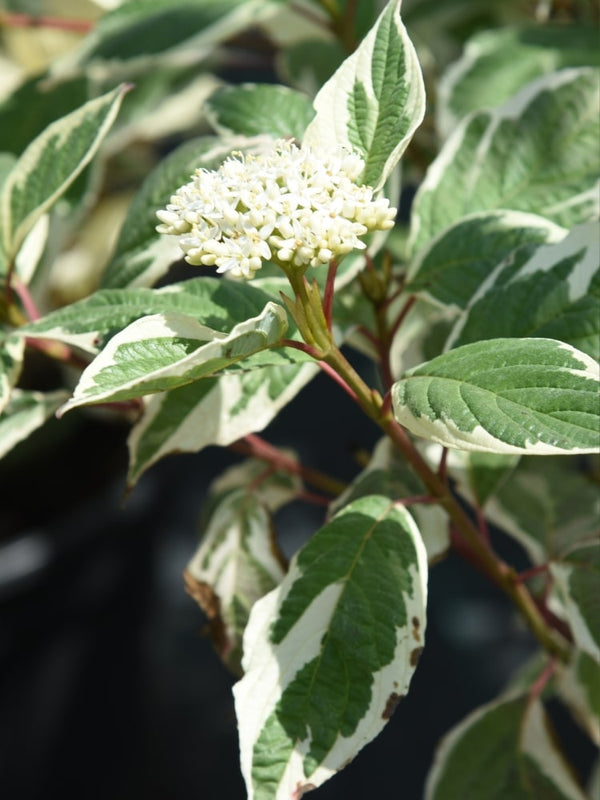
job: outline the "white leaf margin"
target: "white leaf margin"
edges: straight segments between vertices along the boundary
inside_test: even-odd
[[[520,739],[521,751],[531,757],[540,771],[570,800],[588,800],[574,780],[545,722],[546,716],[541,702],[537,699],[529,704],[522,722]],[[441,741],[435,754],[433,764],[426,781],[424,800],[434,800],[448,758],[452,756],[453,749],[467,731],[488,713],[503,703],[517,699],[518,693],[509,693],[476,709],[472,712],[446,734]]]
[[[252,773],[253,749],[263,727],[285,691],[301,669],[321,653],[324,622],[331,617],[344,586],[339,582],[329,584],[313,601],[279,644],[270,643],[271,627],[293,585],[303,574],[294,558],[282,583],[253,606],[243,640],[244,655],[242,664],[245,675],[233,688],[240,743],[240,762],[248,793],[248,800],[254,800]],[[304,774],[303,761],[310,745],[310,738],[296,746],[272,800],[299,800],[304,789],[318,787],[342,769],[363,747],[380,733],[388,720],[382,718],[381,709],[386,707],[392,690],[401,696],[406,693],[413,671],[406,664],[407,649],[416,641],[422,642],[426,625],[426,615],[428,563],[426,550],[414,519],[404,507],[395,505],[395,509],[403,517],[404,529],[410,536],[415,548],[418,568],[411,567],[409,571],[415,589],[412,597],[405,593],[406,620],[419,619],[418,641],[399,636],[393,659],[373,676],[370,707],[350,738],[339,736],[326,757],[327,765],[321,764],[309,777]],[[406,667],[404,674],[400,676],[399,663]],[[341,515],[352,508],[352,504],[341,511]]]
[[[394,414],[396,420],[414,434],[446,447],[472,451],[506,454],[546,455],[569,454],[573,455],[597,452],[599,448],[561,448],[540,441],[534,442],[525,447],[513,445],[495,437],[479,424],[469,431],[462,430],[448,417],[432,419],[424,415],[416,417],[408,407],[397,401],[396,394],[392,386]],[[553,342],[556,346],[569,352],[581,364],[580,368],[570,367],[564,369],[575,375],[600,382],[600,366],[588,355],[565,343],[554,340],[546,339],[547,342]],[[397,384],[410,377],[411,369]],[[473,345],[467,344],[465,348]]]
[[[282,338],[288,323],[286,311],[276,303],[268,302],[261,314],[236,325],[227,335],[207,327],[185,314],[174,312],[150,315],[136,320],[110,339],[107,345],[82,374],[71,399],[60,410],[60,414],[87,403],[97,403],[139,386],[142,395],[145,381],[181,376],[188,370],[214,358],[223,358],[223,349],[242,335],[256,331],[260,327],[274,325],[277,333],[276,339]],[[175,336],[199,340],[199,347],[184,358],[149,372],[144,378],[137,376],[114,387],[98,392],[96,378],[102,370],[115,364],[115,354],[122,345],[158,338],[168,339]],[[267,336],[269,330],[263,330]]]
[[[352,149],[347,132],[351,116],[346,102],[356,80],[361,83],[373,108],[378,108],[379,104],[370,79],[377,35],[383,16],[393,13],[393,21],[404,49],[406,66],[405,83],[408,87],[407,108],[412,104],[414,108],[413,117],[409,128],[388,156],[378,182],[373,188],[376,192],[380,190],[395,167],[413,135],[422,122],[425,112],[425,89],[419,61],[414,47],[401,20],[400,11],[402,0],[392,0],[384,9],[375,23],[356,50],[343,63],[316,95],[313,105],[317,114],[307,127],[302,144],[310,147],[335,146],[339,145]]]

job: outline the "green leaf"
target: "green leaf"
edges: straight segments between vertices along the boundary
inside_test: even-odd
[[[467,43],[462,58],[448,69],[440,82],[438,100],[438,128],[444,136],[453,131],[460,119],[470,112],[487,107],[496,106],[504,102],[535,78],[563,68],[598,65],[600,61],[597,30],[591,26],[555,24],[530,27],[505,27],[478,32]]]
[[[269,84],[244,84],[235,86],[225,86],[213,93],[206,103],[205,109],[208,120],[220,135],[240,134],[250,136],[268,134],[275,138],[286,138],[290,137],[301,140],[308,125],[314,116],[311,100],[308,96],[284,86]]]
[[[600,443],[598,392],[599,372],[597,364],[588,356],[561,342],[548,339],[494,339],[466,345],[448,352],[407,372],[392,388],[395,418],[414,433],[448,447],[498,453],[526,453],[538,455],[596,452]]]
[[[212,169],[218,166],[230,152],[233,145],[222,143],[216,136],[197,137],[183,144],[163,159],[146,178],[133,200],[122,226],[113,256],[102,278],[102,288],[119,288],[149,286],[165,274],[172,263],[181,259],[183,254],[173,237],[159,235],[155,230],[158,223],[156,212],[167,204],[171,195],[182,185],[188,182],[193,172],[198,168]]]
[[[379,441],[366,468],[353,480],[348,489],[330,504],[329,513],[333,514],[345,506],[364,496],[375,494],[389,498],[393,502],[401,501],[414,517],[427,552],[428,562],[431,564],[439,560],[446,552],[450,545],[448,522],[445,512],[437,505],[422,502],[423,497],[429,495],[426,487],[416,475],[410,470],[389,439],[385,437]]]
[[[596,360],[600,359],[600,222],[591,222],[574,228],[568,236],[558,243],[521,249],[493,271],[472,298],[468,308],[453,330],[446,347],[454,347],[485,339],[508,337],[541,337],[561,340],[584,352]]]
[[[187,590],[196,600],[209,618],[213,642],[222,659],[233,672],[241,675],[242,637],[253,604],[278,584],[285,574],[284,561],[277,546],[269,510],[262,501],[259,491],[252,481],[245,486],[222,492],[213,501],[210,515],[204,524],[201,544],[184,572]],[[281,483],[281,474],[269,477],[266,482]],[[260,468],[264,473],[265,465],[261,463]]]
[[[550,559],[560,559],[577,544],[593,540],[597,533],[600,510],[600,496],[592,481],[583,473],[578,459],[561,457],[543,458],[523,457],[511,476],[497,490],[486,509],[488,519],[520,542],[535,565],[544,564]]]
[[[177,312],[194,317],[205,325],[221,333],[229,332],[233,326],[259,314],[272,297],[259,289],[252,283],[236,281],[226,281],[207,276],[188,280],[156,290],[144,288],[100,290],[87,298],[50,313],[41,319],[19,329],[20,334],[35,338],[53,339],[82,349],[91,354],[97,354],[113,335],[138,319],[154,314]]]
[[[383,728],[397,703],[406,692],[424,642],[427,567],[426,554],[413,519],[407,511],[383,497],[369,495],[345,507],[297,553],[281,585],[254,605],[244,637],[244,678],[233,688],[240,735],[241,762],[249,800],[285,800],[317,787],[334,774]]]
[[[344,60],[346,53],[343,47],[337,39],[329,40],[318,38],[303,38],[302,40],[288,45],[285,49],[278,53],[280,73],[285,77],[286,82],[314,96],[333,74]],[[310,52],[310,60],[305,56]]]
[[[0,457],[2,457],[16,445],[44,424],[47,419],[51,417],[58,408],[68,397],[68,393],[62,390],[46,393],[31,391],[25,391],[14,389],[8,403],[0,415]]]
[[[431,238],[461,218],[476,211],[510,209],[535,213],[567,228],[598,216],[598,174],[600,170],[600,151],[598,147],[599,77],[596,69],[564,69],[533,82],[499,108],[474,112],[466,118],[447,141],[428,171],[414,201],[409,245],[413,254],[419,252]]]
[[[423,119],[425,108],[425,91],[420,67],[415,50],[400,19],[400,0],[388,4],[373,27],[352,55],[347,58],[318,94],[314,102],[316,116],[307,128],[303,142],[311,146],[343,146],[360,154],[366,163],[361,181],[379,190],[398,163],[414,132]]]
[[[190,53],[204,52],[207,56],[226,40],[271,15],[277,6],[277,2],[261,0],[129,0],[103,15],[79,47],[55,63],[51,75],[58,76],[79,72],[93,64],[95,74],[106,78],[126,72],[131,77],[139,70],[147,70],[150,66],[161,67],[176,55],[189,57]]]
[[[575,718],[597,746],[600,746],[600,693],[597,689],[600,685],[600,664],[586,653],[578,650],[574,654],[568,666],[558,665],[556,679],[556,689],[560,698],[568,707]]]
[[[82,77],[66,81],[49,81],[47,73],[27,79],[0,103],[0,150],[18,155],[54,121],[74,111],[83,105],[90,97],[89,81]]]
[[[551,731],[549,721],[539,700],[531,701],[525,696],[502,699],[479,708],[446,735],[437,751],[433,767],[428,777],[425,795],[426,800],[463,800],[470,797],[479,800],[541,800],[586,800],[585,795],[573,778],[570,766],[566,763]]]
[[[115,119],[126,87],[122,86],[86,104],[75,111],[51,124],[32,142],[19,159],[3,184],[0,196],[0,231],[2,243],[9,260],[16,256],[25,238],[36,222],[58,199],[92,159]]]
[[[227,335],[201,324],[194,318],[178,312],[170,312],[148,316],[135,321],[111,339],[99,356],[84,370],[70,400],[62,409],[63,413],[75,407],[101,402],[114,402],[183,386],[201,378],[212,375],[254,354],[279,342],[287,329],[287,315],[282,307],[269,301],[260,315],[237,324]],[[281,360],[280,353],[274,353],[272,359],[278,364]]]
[[[134,427],[129,438],[130,464],[128,478],[129,485],[133,486],[142,473],[164,456],[176,452],[196,452],[210,445],[226,446],[248,434],[262,430],[319,370],[315,362],[295,365],[266,367],[249,372],[226,373],[214,378],[207,378],[168,392],[155,395],[148,399],[142,418]]]
[[[5,408],[9,401],[11,394],[13,388],[19,378],[22,367],[24,352],[24,340],[21,336],[12,333],[4,334],[0,330],[0,412]]]
[[[481,509],[494,498],[504,483],[508,479],[519,462],[521,457],[513,454],[502,454],[485,452],[452,450],[447,454],[447,465],[448,473],[454,482],[458,492],[470,502],[475,504]],[[441,447],[435,463],[439,464],[441,456]]]
[[[419,293],[434,302],[463,309],[488,276],[516,247],[523,246],[524,253],[530,253],[538,244],[560,241],[568,232],[544,218],[522,212],[502,211],[494,211],[473,214],[457,221],[434,238],[411,265],[407,278],[407,291]]]
[[[550,571],[555,583],[555,589],[564,606],[575,641],[579,648],[600,662],[600,594],[598,590],[600,583],[600,543],[596,541],[574,549],[559,562],[553,561],[550,565]]]

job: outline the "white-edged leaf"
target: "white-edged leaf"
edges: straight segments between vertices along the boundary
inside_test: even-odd
[[[583,473],[578,459],[561,456],[538,458],[524,456],[507,480],[496,489],[486,506],[486,516],[491,522],[517,540],[526,551],[533,564],[538,565],[545,564],[550,559],[560,559],[577,544],[593,541],[597,534],[600,517],[600,497],[593,482]]]
[[[538,700],[530,701],[526,695],[501,699],[477,709],[445,736],[438,749],[427,781],[425,796],[426,800],[463,800],[470,797],[479,800],[505,800],[539,800],[546,797],[555,800],[586,800],[585,795],[574,779],[570,768],[557,745],[543,707]]]
[[[14,389],[12,393],[8,404],[0,415],[0,457],[2,457],[16,445],[44,424],[68,397],[68,392],[62,390],[46,393]]]
[[[458,493],[469,502],[483,509],[488,503],[492,503],[504,484],[508,480],[521,459],[521,455],[459,450],[447,451],[445,458],[447,471]],[[430,441],[419,445],[419,449],[433,469],[438,469],[442,457],[443,447]]]
[[[448,447],[494,453],[524,453],[540,455],[596,452],[600,446],[599,367],[590,357],[558,340],[533,339],[493,339],[462,346],[408,371],[392,388],[395,418],[415,434]]]
[[[423,295],[432,302],[463,309],[492,272],[499,266],[512,251],[521,246],[528,253],[538,244],[560,241],[566,236],[567,231],[544,218],[533,214],[515,211],[498,210],[471,214],[455,222],[435,237],[411,264],[407,277],[407,290]]]
[[[497,209],[513,209],[538,214],[566,227],[595,218],[599,215],[598,176],[600,169],[600,149],[598,145],[598,121],[600,98],[598,71],[588,68],[562,70],[534,81],[499,108],[475,112],[464,119],[431,165],[414,201],[409,246],[413,254],[419,252],[431,238],[459,219],[473,212]]]
[[[415,131],[422,121],[425,110],[425,91],[418,58],[400,17],[400,0],[389,2],[372,28],[353,54],[346,59],[317,95],[314,102],[316,116],[307,128],[303,142],[311,146],[343,146],[360,154],[366,163],[361,180],[377,190],[381,188],[401,157]]]
[[[205,105],[206,116],[215,130],[222,135],[240,134],[250,136],[268,134],[275,138],[285,138],[292,137],[301,141],[307,127],[314,115],[311,99],[307,95],[284,86],[273,84],[242,84],[222,87],[212,94]]]
[[[146,400],[143,416],[132,430],[128,441],[130,460],[128,483],[133,486],[142,473],[164,456],[176,452],[196,452],[210,445],[226,446],[250,433],[261,431],[319,370],[315,362],[295,365],[266,367],[249,372],[226,373],[213,378],[209,377],[166,393],[154,395]]]
[[[447,551],[450,545],[450,539],[447,515],[437,504],[423,503],[423,499],[428,493],[426,487],[408,467],[388,438],[385,437],[378,442],[366,467],[352,482],[346,491],[337,497],[329,506],[329,514],[334,514],[346,505],[364,496],[376,494],[387,497],[393,502],[401,501],[414,517],[427,552],[428,562],[431,564],[439,560]]]
[[[555,583],[555,588],[562,603],[575,640],[580,649],[600,663],[600,593],[597,589],[600,585],[600,542],[596,541],[578,547],[563,557],[560,562],[550,562],[550,571]]]
[[[33,276],[43,254],[48,239],[50,224],[50,214],[44,214],[37,221],[24,240],[15,259],[15,267],[21,281],[26,285],[30,283]]]
[[[597,360],[600,359],[600,222],[591,222],[575,227],[561,242],[530,248],[522,248],[504,263],[492,271],[473,296],[465,312],[454,327],[446,346],[450,348],[485,339],[522,336],[551,338],[566,342]]]
[[[600,664],[585,652],[577,650],[568,665],[558,664],[555,681],[557,692],[560,698],[568,707],[575,718],[597,746],[600,746],[600,680]]]
[[[97,354],[113,335],[136,320],[153,314],[177,312],[194,317],[208,327],[222,333],[227,333],[237,324],[259,314],[272,296],[260,290],[253,282],[223,281],[216,277],[204,276],[172,284],[157,290],[146,288],[112,289],[100,290],[89,297],[53,312],[40,319],[20,328],[20,334],[33,338],[53,339],[81,349],[93,355]]]
[[[460,120],[468,113],[481,108],[496,106],[506,101],[528,83],[537,77],[563,68],[596,65],[600,62],[597,31],[594,26],[549,24],[524,27],[502,27],[478,32],[467,42],[462,57],[447,70],[440,80],[437,101],[437,130],[444,138],[453,131]]]
[[[293,560],[281,585],[254,605],[244,637],[244,678],[233,687],[240,735],[241,764],[250,800],[288,800],[322,784],[356,755],[358,751],[381,731],[400,698],[406,693],[424,641],[427,569],[426,553],[411,515],[385,497],[367,496],[348,505],[310,539]]]
[[[161,69],[173,59],[175,63],[191,53],[196,57],[200,52],[206,57],[226,40],[268,17],[277,9],[277,2],[272,0],[136,0],[121,3],[102,16],[78,48],[68,53],[52,65],[52,77],[59,77],[91,70],[95,76],[108,80],[124,73],[130,76],[153,69]]]
[[[9,259],[16,256],[25,238],[36,222],[64,192],[92,159],[116,118],[126,87],[120,86],[112,91],[88,102],[78,109],[52,123],[31,143],[18,160],[3,184],[0,196],[0,232],[3,245]]]
[[[303,484],[299,475],[287,471],[279,470],[273,471],[272,467],[264,461],[257,458],[248,458],[242,462],[234,465],[223,472],[212,483],[210,489],[211,495],[216,496],[235,490],[251,486],[254,497],[270,512],[274,513],[286,504],[294,500],[302,490]],[[282,451],[287,457],[297,461],[297,456],[291,450]]]
[[[176,388],[220,371],[254,354],[279,342],[287,329],[287,315],[282,307],[270,302],[258,316],[237,324],[228,334],[223,334],[199,323],[195,318],[176,312],[152,315],[137,320],[111,339],[106,347],[83,372],[73,394],[73,398],[63,407],[62,412],[85,404],[122,400]],[[282,357],[274,352],[273,359],[278,362]]]
[[[25,341],[23,337],[14,333],[2,334],[0,331],[0,412],[5,408],[9,401],[12,390],[20,375],[22,367],[24,353]]]
[[[284,561],[277,546],[269,511],[250,483],[245,487],[226,491],[213,501],[210,514],[205,523],[200,546],[186,568],[185,577],[187,591],[195,598],[209,619],[213,642],[220,656],[232,671],[241,675],[242,638],[251,608],[256,601],[279,584],[285,574]]]

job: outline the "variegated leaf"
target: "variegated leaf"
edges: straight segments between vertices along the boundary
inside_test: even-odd
[[[314,111],[308,96],[284,86],[273,84],[243,84],[234,86],[226,86],[219,89],[208,99],[206,106],[206,115],[213,128],[223,136],[235,134],[250,136],[268,134],[275,138],[294,138],[301,141],[307,126],[314,116]]]
[[[580,649],[600,663],[600,593],[597,589],[600,585],[600,542],[596,541],[576,548],[562,558],[560,562],[554,561],[550,563],[550,571],[555,583],[555,588],[562,603],[575,640]]]
[[[551,338],[561,340],[586,353],[596,360],[600,359],[600,224],[596,221],[575,227],[562,241],[530,248],[521,248],[491,272],[473,296],[468,306],[452,331],[446,346],[450,348],[485,339],[522,336]]]
[[[600,447],[600,420],[598,398],[600,372],[594,360],[564,343],[549,339],[493,339],[466,345],[446,353],[409,371],[393,386],[392,393],[395,418],[413,433],[448,447],[486,452],[542,455],[595,452]]]
[[[264,461],[257,458],[250,458],[229,468],[213,481],[210,491],[213,496],[219,496],[227,492],[251,486],[254,495],[272,514],[297,497],[302,490],[302,482],[299,475],[281,470],[273,470],[271,466]],[[297,456],[291,451],[280,451],[292,460],[297,461]]]
[[[412,516],[383,496],[366,496],[346,506],[299,551],[281,585],[254,605],[244,639],[244,678],[233,688],[239,725],[242,770],[250,800],[287,800],[300,797],[308,788],[316,788],[343,767],[355,754],[383,728],[398,702],[406,692],[422,648],[425,623],[427,564],[425,551]]]
[[[316,116],[306,130],[303,143],[316,147],[339,145],[358,152],[366,162],[361,181],[379,190],[395,167],[423,118],[425,109],[425,94],[423,80],[417,55],[400,18],[401,0],[391,0],[387,5],[375,24],[353,54],[347,58],[319,92],[314,102]]]
[[[447,70],[440,80],[437,101],[437,129],[445,139],[467,113],[486,107],[496,106],[504,102],[535,78],[566,67],[599,65],[600,59],[595,26],[586,27],[573,21],[569,25],[539,24],[525,27],[507,26],[479,31],[467,42],[462,57]]]
[[[210,445],[225,446],[248,434],[262,430],[319,370],[315,363],[298,365],[264,367],[253,371],[222,374],[218,377],[208,377],[184,387],[150,397],[146,402],[144,413],[139,422],[133,428],[128,441],[130,457],[128,483],[133,486],[142,473],[161,458],[173,452],[196,452]]]
[[[191,52],[207,56],[226,40],[234,37],[250,25],[255,25],[271,16],[277,8],[278,0],[162,0],[135,0],[135,2],[112,3],[109,12],[104,14],[79,46],[54,62],[51,73],[53,77],[75,74],[92,69],[95,76],[108,81],[124,72],[130,76],[153,69],[162,68],[171,63],[180,63]]]
[[[560,560],[577,545],[593,541],[597,535],[600,516],[600,497],[592,481],[583,473],[578,459],[562,456],[538,458],[524,456],[507,481],[498,487],[486,506],[486,516],[495,525],[517,540],[526,551],[533,564],[540,565],[552,560]]]
[[[544,709],[539,700],[531,701],[526,695],[501,699],[479,708],[446,735],[438,749],[427,782],[425,796],[426,800],[462,800],[467,797],[482,800],[497,800],[510,797],[520,800],[537,800],[548,797],[554,800],[586,800],[584,792],[574,779],[570,767],[565,761],[552,733]]]
[[[113,289],[99,290],[89,297],[48,314],[44,317],[21,328],[20,332],[29,337],[57,340],[95,355],[105,346],[110,338],[136,320],[154,314],[176,312],[193,317],[212,329],[221,333],[227,333],[237,324],[259,314],[273,297],[257,288],[256,282],[224,281],[214,277],[204,276],[173,284],[157,290],[146,288]]]
[[[450,545],[448,521],[446,514],[438,505],[422,502],[428,494],[426,487],[408,467],[393,446],[391,441],[386,437],[378,442],[367,466],[352,482],[348,489],[333,501],[329,508],[329,513],[335,513],[348,504],[363,496],[375,494],[387,497],[393,502],[401,502],[414,517],[426,549],[429,563],[437,562],[446,552]]]
[[[186,568],[185,577],[187,590],[199,604],[209,619],[213,642],[220,656],[233,672],[241,675],[242,638],[253,604],[278,584],[285,574],[284,563],[275,539],[270,513],[251,483],[244,487],[221,492],[212,502],[209,516],[204,526],[201,544]]]
[[[180,387],[223,370],[279,342],[287,329],[287,315],[282,307],[270,302],[258,316],[237,324],[228,334],[223,334],[199,323],[195,318],[176,312],[152,315],[137,320],[111,339],[99,356],[84,370],[70,400],[62,409],[62,413],[79,406],[94,403],[123,400]],[[271,357],[277,364],[286,359],[275,351]],[[266,365],[260,361],[258,366]]]
[[[16,334],[4,334],[0,331],[0,412],[5,408],[9,401],[12,390],[20,375],[22,367],[25,341],[23,337]]]
[[[567,234],[566,230],[535,214],[513,211],[491,211],[472,214],[454,223],[435,237],[412,263],[407,278],[407,291],[419,293],[435,303],[463,309],[488,277],[516,247],[523,247],[525,252],[530,252],[538,244],[560,241]]]
[[[568,665],[559,664],[557,669],[556,688],[558,695],[571,711],[575,718],[597,746],[600,746],[600,683],[600,663],[584,652],[577,650]]]
[[[436,235],[460,218],[477,211],[500,209],[512,209],[539,214],[565,227],[596,218],[599,212],[598,177],[600,170],[600,150],[597,146],[600,97],[598,71],[581,67],[555,72],[530,84],[499,108],[474,112],[466,118],[447,141],[428,171],[414,201],[411,226],[410,250],[415,255]]]
[[[16,445],[25,439],[46,421],[68,397],[68,393],[62,390],[46,393],[14,389],[10,398],[9,402],[0,415],[0,457],[2,457]]]
[[[126,87],[121,86],[102,96],[88,102],[75,111],[50,124],[29,146],[17,161],[4,183],[0,195],[0,237],[9,260],[16,256],[25,238],[37,221],[58,199],[92,159],[116,118]]]

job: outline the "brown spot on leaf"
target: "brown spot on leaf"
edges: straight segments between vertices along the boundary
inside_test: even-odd
[[[423,647],[419,647],[412,650],[410,654],[409,661],[410,665],[414,668],[417,664],[419,660],[421,654],[423,650]]]
[[[416,616],[412,618],[412,627],[413,625],[412,633],[413,637],[417,642],[421,642],[420,627],[420,620]]]
[[[186,592],[197,602],[209,621],[208,630],[215,649],[228,667],[236,674],[240,674],[240,667],[232,656],[232,644],[227,635],[225,625],[221,613],[219,596],[215,594],[210,585],[205,582],[198,580],[186,569],[183,574]]]
[[[384,710],[382,714],[382,719],[390,719],[400,701],[405,696],[394,692],[389,696]]]
[[[210,621],[220,615],[220,602],[218,597],[213,591],[211,587],[207,582],[199,581],[186,569],[183,574],[186,592],[196,601]]]

